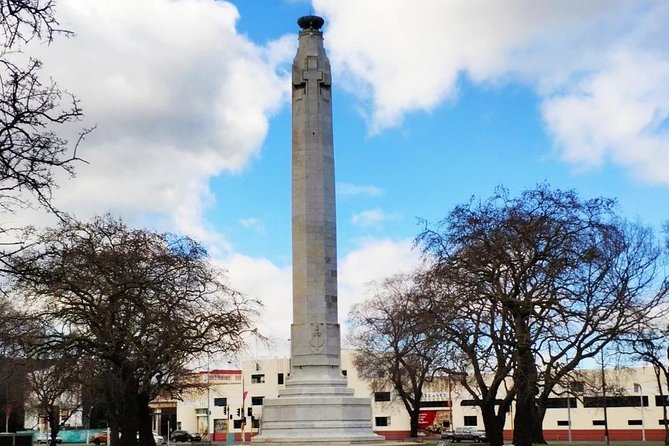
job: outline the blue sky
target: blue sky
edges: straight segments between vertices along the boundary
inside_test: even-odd
[[[84,218],[104,212],[120,215],[131,223],[190,234],[206,243],[215,260],[228,269],[231,285],[263,300],[267,308],[260,325],[280,344],[287,336],[290,317],[290,140],[289,67],[297,45],[297,18],[312,11],[325,17],[325,44],[333,66],[335,151],[338,194],[338,236],[340,275],[340,318],[366,295],[369,282],[410,268],[418,258],[410,243],[419,230],[418,217],[435,222],[471,196],[488,197],[499,184],[517,192],[545,181],[558,188],[574,188],[584,197],[604,196],[617,198],[622,215],[659,228],[668,218],[669,169],[669,3],[659,0],[611,1],[485,0],[291,0],[119,0],[112,2],[58,0],[60,21],[78,34],[74,39],[59,39],[51,46],[29,48],[44,59],[47,73],[80,97],[87,116],[81,125],[98,125],[79,152],[90,164],[80,166],[76,179],[63,180],[55,204]],[[19,217],[33,222],[45,217],[28,214]]]

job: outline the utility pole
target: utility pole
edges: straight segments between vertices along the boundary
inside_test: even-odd
[[[604,414],[604,434],[606,445],[610,445],[608,422],[607,404],[605,370],[605,364],[604,351],[602,348],[601,352],[601,371],[602,391],[602,395]]]
[[[641,418],[642,441],[643,442],[647,441],[646,440],[645,429],[644,410],[643,389],[641,385],[642,384],[636,383],[633,384],[634,388],[634,392],[638,392],[640,396]]]
[[[572,438],[571,417],[571,407],[570,403],[571,387],[571,383],[570,381],[568,385],[567,398],[567,404],[568,426],[568,441],[570,445],[572,442]]]

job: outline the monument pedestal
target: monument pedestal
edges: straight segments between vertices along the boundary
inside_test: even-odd
[[[353,396],[353,390],[346,386],[346,380],[328,382],[320,380],[301,379],[293,382],[287,381],[286,386],[277,399],[265,400],[263,406],[262,432],[252,439],[254,443],[269,444],[318,444],[345,445],[382,442],[384,438],[373,433],[371,421],[372,416],[369,398],[357,398]]]

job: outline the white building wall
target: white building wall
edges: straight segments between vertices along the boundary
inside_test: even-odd
[[[342,370],[345,370],[348,381],[348,386],[352,388],[356,397],[365,397],[370,398],[372,408],[373,424],[374,430],[378,432],[387,431],[408,431],[410,428],[410,420],[402,403],[398,399],[396,392],[389,388],[383,390],[390,391],[390,402],[379,401],[375,401],[374,394],[369,384],[361,379],[358,374],[353,362],[356,352],[353,350],[342,350],[341,363],[342,361]],[[384,418],[389,417],[389,422],[387,426],[377,426],[378,418]]]
[[[238,420],[237,408],[247,421],[245,432],[257,433],[258,428],[252,428],[253,421],[248,412],[249,406],[256,421],[262,417],[262,398],[277,398],[279,390],[285,385],[279,383],[281,373],[285,384],[289,376],[290,360],[286,358],[245,361],[233,380],[223,381],[211,380],[208,400],[206,393],[193,393],[177,404],[177,417],[182,429],[203,432],[198,422],[198,413],[208,408],[211,412],[209,430],[213,429],[214,419],[227,420],[229,424],[228,431],[240,434],[241,429],[232,427],[234,420]],[[379,433],[395,436],[399,433],[407,434],[410,428],[409,418],[403,405],[391,388],[391,402],[377,402],[369,385],[359,377],[353,363],[354,351],[343,350],[341,359],[342,371],[346,374],[349,385],[357,397],[370,397],[372,409],[374,429]],[[622,371],[612,370],[607,371],[607,384],[617,388],[620,394],[629,396],[640,395],[634,384],[640,384],[648,405],[643,409],[644,431],[661,431],[662,407],[656,404],[655,397],[658,393],[656,380],[651,368],[636,368]],[[603,408],[584,408],[583,397],[579,396],[576,407],[552,409],[547,410],[543,430],[548,438],[567,439],[569,427],[563,424],[571,417],[571,430],[599,440],[604,426],[593,425],[593,420],[603,420]],[[447,401],[449,394],[453,401],[452,415],[446,406],[425,408],[425,410],[435,410],[443,417],[452,418],[452,427],[465,426],[465,417],[476,417],[476,426],[483,429],[483,422],[479,410],[475,407],[462,405],[463,400],[471,400],[471,396],[459,385],[448,385],[447,379],[433,383],[427,388],[424,400],[436,405],[438,401]],[[641,425],[629,424],[641,419],[641,407],[609,407],[608,412],[609,430],[628,431],[626,435],[631,439],[641,435]],[[224,408],[214,406],[214,398],[227,398],[229,413],[224,413]],[[507,417],[505,429],[509,435],[513,428],[513,408]],[[378,418],[386,418],[390,423],[386,426],[377,425]],[[595,375],[600,371],[586,372]],[[241,398],[246,392],[246,399]]]
[[[183,400],[176,403],[177,409],[177,426],[170,429],[180,429],[207,435],[214,432],[216,427],[228,431],[233,431],[230,413],[237,407],[241,407],[243,383],[241,370],[215,371],[201,373],[201,379],[209,385],[208,390],[190,392],[184,395]],[[227,406],[220,406],[216,405],[218,399],[226,398]]]

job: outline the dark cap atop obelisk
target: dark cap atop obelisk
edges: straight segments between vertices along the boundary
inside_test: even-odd
[[[310,15],[301,17],[297,20],[297,24],[299,25],[302,30],[312,30],[319,31],[324,24],[324,19],[318,16]]]

